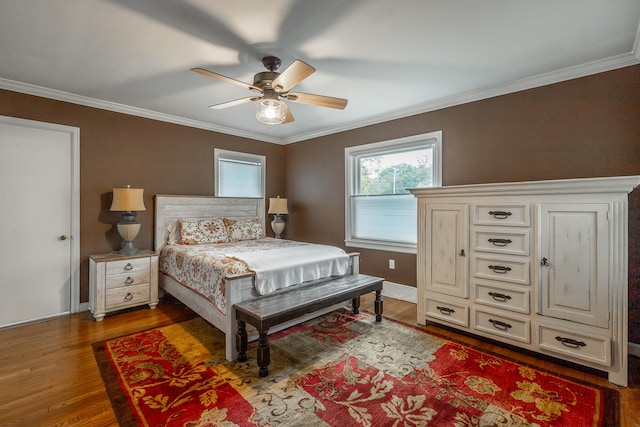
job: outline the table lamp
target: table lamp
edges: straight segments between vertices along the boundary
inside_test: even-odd
[[[285,215],[288,214],[287,203],[287,198],[280,198],[279,196],[276,198],[269,198],[270,201],[268,213],[270,214],[274,214],[274,218],[272,222],[271,221],[271,226],[276,238],[280,239],[283,232],[285,228],[285,223],[281,215]]]
[[[118,231],[124,241],[119,252],[122,255],[132,255],[138,253],[139,249],[134,246],[132,242],[138,234],[140,229],[140,224],[136,219],[136,211],[142,211],[146,210],[143,199],[143,189],[130,188],[128,184],[126,188],[113,188],[113,199],[110,211],[122,211],[122,217],[117,226]]]

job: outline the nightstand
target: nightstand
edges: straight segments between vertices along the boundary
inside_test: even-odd
[[[143,250],[134,255],[121,255],[116,252],[91,255],[89,259],[90,291],[90,308],[96,321],[102,321],[106,313],[146,304],[153,310],[158,304],[158,256],[155,252],[148,250]]]

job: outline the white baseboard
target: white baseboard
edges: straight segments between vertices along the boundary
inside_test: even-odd
[[[396,299],[413,303],[417,303],[417,288],[413,287],[392,282],[384,281],[382,295],[385,296]]]
[[[635,356],[640,357],[640,344],[629,342],[629,354]]]

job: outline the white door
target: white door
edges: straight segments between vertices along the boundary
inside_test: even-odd
[[[0,233],[2,240],[0,251],[0,327],[41,319],[78,310],[78,274],[79,242],[77,205],[79,130],[74,128],[0,116]]]

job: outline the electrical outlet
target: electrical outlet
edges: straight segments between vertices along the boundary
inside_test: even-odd
[[[389,269],[395,269],[395,260],[391,259],[389,259]]]

